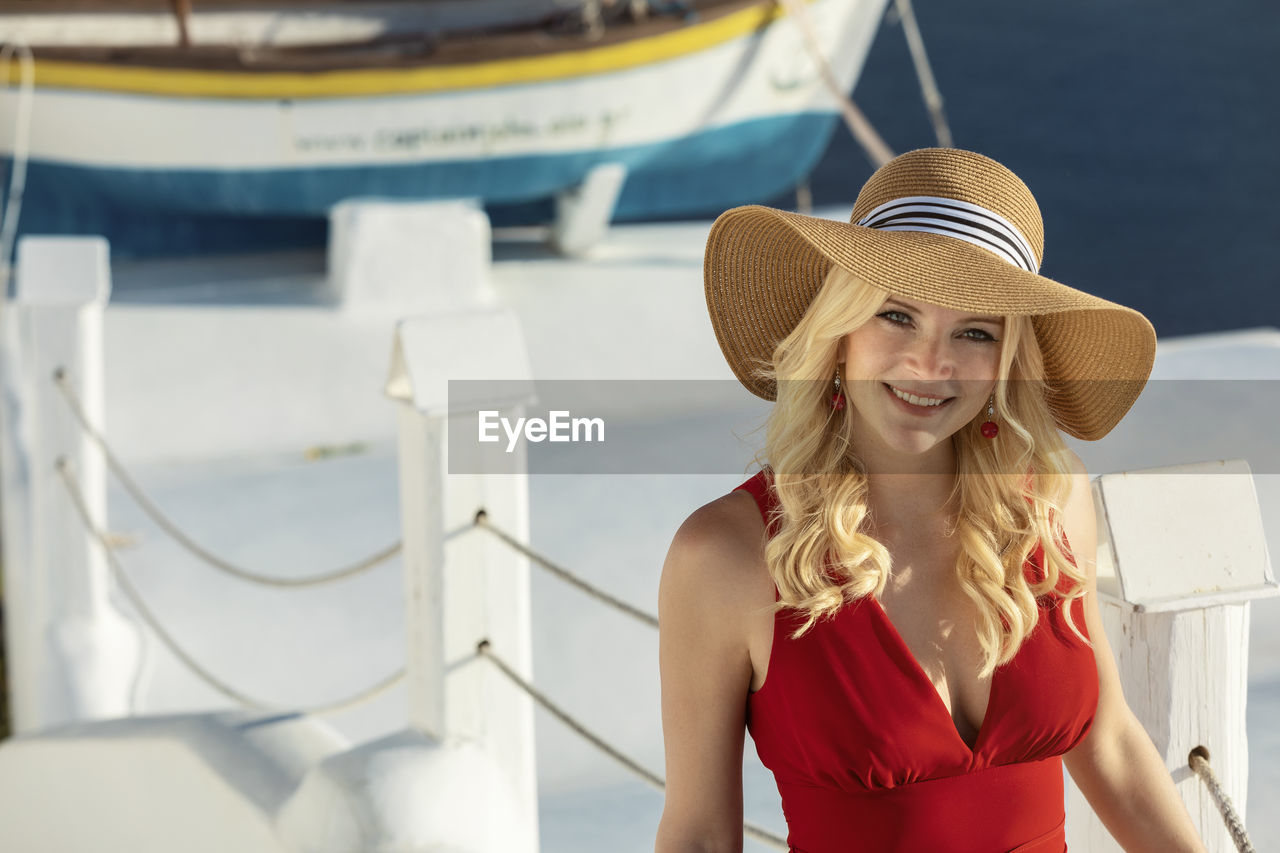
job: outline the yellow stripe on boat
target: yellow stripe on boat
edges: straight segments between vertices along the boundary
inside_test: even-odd
[[[461,65],[403,69],[355,69],[305,73],[287,72],[223,71],[177,68],[131,67],[107,63],[85,63],[39,60],[34,64],[36,87],[126,92],[155,95],[234,98],[318,98],[460,90],[525,84],[622,70],[698,52],[757,30],[783,14],[777,4],[762,4],[706,22],[688,25],[675,31],[613,45],[541,56]],[[8,75],[11,86],[19,81],[19,68],[11,63]]]

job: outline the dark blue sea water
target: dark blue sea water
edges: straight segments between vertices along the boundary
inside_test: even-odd
[[[1136,0],[1079,0],[1069,3],[1021,3],[1010,0],[916,0],[914,7],[957,145],[990,155],[1014,170],[1036,194],[1045,220],[1044,275],[1144,311],[1161,336],[1280,324],[1280,6],[1267,0],[1218,0],[1211,2]],[[888,20],[881,27],[854,97],[895,152],[936,144],[900,26]],[[810,180],[816,204],[851,203],[872,168],[842,126]],[[795,199],[784,196],[768,203],[793,207]]]

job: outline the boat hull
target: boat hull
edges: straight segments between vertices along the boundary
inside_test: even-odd
[[[720,18],[719,31],[688,41],[692,26],[682,31],[684,52],[655,40],[647,49],[666,58],[644,62],[643,50],[577,58],[568,66],[452,68],[447,78],[417,77],[428,90],[338,95],[333,92],[371,85],[369,77],[335,75],[321,91],[311,77],[289,98],[290,76],[258,77],[255,89],[231,89],[248,81],[225,74],[174,80],[160,76],[79,78],[106,81],[93,88],[55,64],[46,77],[62,86],[37,84],[32,105],[31,154],[21,232],[108,231],[119,251],[142,253],[200,251],[203,228],[188,225],[242,219],[251,231],[272,220],[311,235],[305,220],[323,220],[336,203],[356,196],[415,200],[472,198],[509,220],[541,216],[538,205],[579,184],[592,166],[620,162],[629,173],[614,215],[618,221],[700,215],[737,204],[765,200],[803,180],[824,151],[836,121],[835,105],[803,47],[795,22],[758,8],[739,11],[738,34]],[[853,88],[884,6],[883,0],[819,0],[810,9],[840,83]],[[18,97],[12,87],[0,99],[0,121],[11,127]],[[501,72],[511,79],[501,86],[474,85]]]

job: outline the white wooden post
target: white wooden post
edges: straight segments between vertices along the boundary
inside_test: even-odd
[[[277,829],[292,851],[312,853],[356,853],[367,850],[447,850],[471,853],[537,853],[539,843],[532,701],[476,650],[482,639],[523,678],[532,679],[528,560],[485,532],[471,529],[478,509],[523,542],[529,537],[526,465],[523,451],[503,458],[506,476],[450,471],[447,454],[449,429],[476,431],[477,411],[490,408],[512,418],[531,400],[530,366],[520,326],[512,311],[491,307],[495,297],[488,283],[488,221],[481,212],[452,204],[405,207],[406,221],[392,226],[397,233],[416,230],[417,250],[427,267],[446,266],[450,273],[420,277],[431,312],[397,323],[386,393],[401,404],[397,413],[407,647],[405,656],[410,728],[327,759],[306,777],[283,812]],[[360,228],[341,255],[377,266],[379,254],[358,246],[360,234],[377,243],[384,238],[377,229]],[[376,279],[375,271],[354,266],[343,272],[356,292]],[[450,380],[493,380],[459,391]]]
[[[106,526],[105,466],[54,381],[55,370],[62,369],[90,421],[100,428],[103,420],[102,315],[111,290],[107,243],[100,238],[27,237],[18,244],[16,301],[10,306],[6,356],[12,359],[7,377],[4,445],[4,557],[8,659],[15,731],[25,733],[62,723],[130,714],[130,691],[140,674],[140,630],[119,612],[110,599],[110,577],[104,556],[87,531],[55,467],[59,458],[65,459],[96,527]]]
[[[475,652],[482,640],[527,680],[532,674],[528,560],[481,531],[469,531],[478,510],[523,541],[528,539],[527,486],[523,450],[512,458],[511,476],[487,476],[477,473],[445,473],[448,429],[475,431],[478,411],[489,408],[517,418],[531,399],[528,361],[518,321],[509,311],[480,309],[405,320],[399,323],[387,393],[403,403],[399,416],[400,468],[408,642],[407,673],[411,725],[443,741],[458,738],[482,744],[502,768],[520,803],[520,822],[529,829],[527,851],[537,849],[537,805],[531,700]],[[479,393],[464,399],[450,393],[449,380],[484,378],[517,381],[479,387]],[[446,532],[462,533],[445,547]]]
[[[1246,816],[1248,757],[1245,723],[1250,600],[1278,593],[1266,551],[1265,536],[1251,473],[1242,459],[1102,475],[1094,481],[1093,490],[1098,522],[1098,590],[1103,623],[1120,671],[1126,700],[1162,755],[1209,852],[1236,850],[1211,795],[1189,766],[1190,751],[1197,746],[1208,748],[1211,766],[1242,819]],[[1068,782],[1068,847],[1091,853],[1121,851],[1076,786]]]

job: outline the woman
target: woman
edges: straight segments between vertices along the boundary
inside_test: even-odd
[[[725,212],[710,230],[705,265],[708,304],[718,341],[736,375],[751,392],[776,402],[767,425],[766,467],[740,487],[694,512],[675,535],[663,572],[660,593],[662,696],[668,785],[657,850],[740,850],[743,841],[741,767],[745,728],[779,784],[792,849],[812,853],[856,851],[1064,851],[1063,763],[1111,833],[1127,851],[1200,851],[1204,849],[1159,754],[1127,706],[1098,612],[1095,588],[1096,529],[1087,473],[1058,433],[1101,439],[1129,410],[1151,372],[1156,335],[1142,314],[1038,276],[1043,240],[1040,212],[1027,186],[997,162],[965,150],[927,149],[904,154],[878,170],[861,190],[849,225],[753,206]]]

